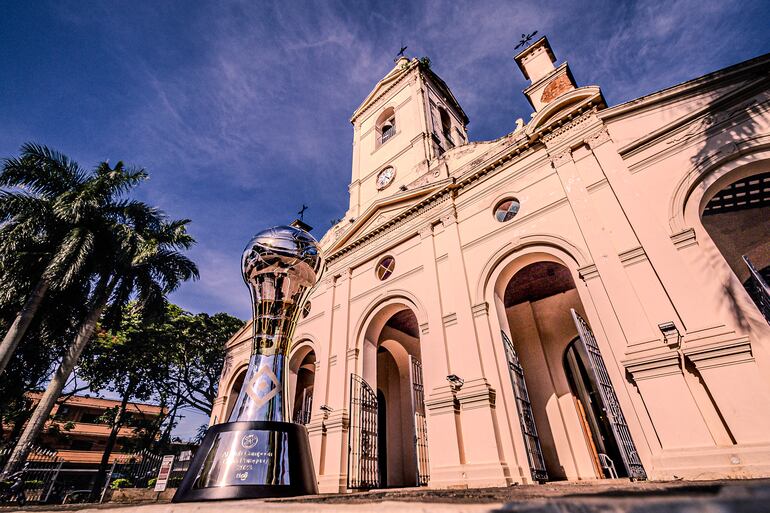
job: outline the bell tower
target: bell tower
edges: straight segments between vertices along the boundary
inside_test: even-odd
[[[467,130],[468,118],[444,81],[430,69],[430,61],[426,58],[420,59],[403,57],[396,59],[395,66],[378,83],[352,116],[351,121],[354,127],[352,173],[349,189],[350,201],[348,216],[357,217],[378,199],[401,192],[426,172],[433,161],[452,148],[467,143]]]
[[[538,40],[514,57],[515,61],[526,79],[530,80],[530,84],[523,92],[537,113],[555,99],[565,93],[575,89],[577,85],[567,62],[555,67],[556,58],[547,37],[543,36]]]

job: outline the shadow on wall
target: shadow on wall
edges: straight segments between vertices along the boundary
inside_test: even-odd
[[[692,168],[710,170],[709,163],[737,157],[749,147],[757,136],[764,135],[757,119],[761,115],[762,105],[765,100],[756,93],[769,85],[770,81],[764,74],[758,73],[749,80],[762,79],[742,98],[725,100],[718,98],[709,104],[706,109],[706,115],[678,137],[671,140],[669,144],[684,142],[705,132],[707,136],[706,140],[691,159]],[[722,283],[723,297],[736,323],[744,330],[749,330],[749,319],[741,305],[746,305],[738,297],[745,297],[746,293],[738,277],[734,277]],[[727,259],[722,253],[715,239],[715,244],[704,248],[707,258],[705,273],[710,276],[712,270],[721,268]],[[704,228],[712,235],[707,226],[709,222],[703,222]],[[759,267],[763,267],[770,262],[761,262]],[[703,187],[702,180],[697,187]],[[733,273],[738,274],[732,265]]]

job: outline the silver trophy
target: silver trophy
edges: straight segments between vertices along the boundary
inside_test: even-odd
[[[290,418],[285,371],[293,333],[304,302],[321,275],[324,265],[316,239],[297,225],[270,228],[255,235],[242,254],[242,276],[250,291],[253,308],[253,341],[251,355],[243,387],[227,423],[211,426],[174,497],[173,502],[214,499],[291,496],[318,493],[306,427],[285,421]]]

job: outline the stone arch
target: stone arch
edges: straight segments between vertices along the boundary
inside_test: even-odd
[[[668,207],[669,226],[673,235],[693,227],[693,223],[697,222],[709,192],[717,190],[726,182],[750,175],[750,164],[770,160],[770,136],[763,136],[754,140],[754,144],[747,147],[740,147],[735,143],[730,143],[724,146],[720,152],[721,158],[703,160],[693,164],[687,172],[682,175],[673,190]]]
[[[570,311],[572,307],[593,326],[599,327],[599,322],[594,317],[585,285],[580,278],[578,261],[561,248],[549,245],[535,244],[510,249],[494,259],[495,264],[487,275],[484,298],[489,306],[491,326],[498,334],[501,330],[512,343],[518,364],[522,367],[531,403],[531,414],[537,427],[543,460],[549,479],[594,479],[601,476],[590,435],[583,428],[582,411],[574,401],[563,365],[564,349],[577,333]],[[521,431],[516,391],[511,383],[504,343],[493,344],[501,380],[501,405],[507,415],[515,445],[524,443],[526,438]],[[516,450],[526,461],[518,461],[524,468],[536,464],[526,456],[527,452]],[[528,287],[538,283],[546,288],[537,293],[538,286],[528,292]],[[514,292],[509,303],[508,292]],[[547,277],[540,273],[548,269]],[[552,269],[556,271],[552,282]],[[502,334],[494,338],[499,341]]]
[[[573,271],[574,278],[578,278],[578,269],[588,266],[591,262],[582,250],[570,241],[558,235],[547,234],[522,236],[506,243],[493,253],[482,269],[476,287],[474,304],[478,304],[491,299],[488,293],[489,283],[496,280],[493,276],[495,272],[504,268],[506,264],[525,254],[540,253],[549,255],[553,258],[561,260],[564,265]]]
[[[310,350],[318,354],[318,344],[314,337],[308,333],[304,333],[299,336],[292,337],[299,341],[294,343],[289,354],[289,364],[291,368],[291,362],[301,354],[303,358]]]
[[[288,398],[287,410],[291,418],[286,420],[306,424],[310,419],[310,414],[313,392],[315,384],[315,366],[318,359],[317,345],[311,337],[298,337],[299,342],[292,348],[287,361],[288,379]],[[295,414],[299,409],[302,413],[299,419]],[[304,368],[309,365],[313,370]]]
[[[542,108],[527,126],[526,131],[526,135],[532,135],[539,129],[544,126],[555,116],[568,107],[573,107],[579,103],[591,100],[604,102],[603,101],[599,86],[585,86],[570,91],[560,96],[554,101]]]
[[[248,360],[234,369],[230,374],[230,379],[228,380],[226,388],[227,392],[224,409],[222,411],[223,414],[221,422],[227,422],[236,404],[248,367]]]
[[[591,326],[608,363],[611,376],[623,408],[629,414],[635,411],[631,403],[623,373],[617,364],[618,358],[604,330],[604,322],[587,286],[581,275],[581,269],[591,264],[584,251],[562,237],[553,235],[535,235],[516,239],[511,243],[503,245],[490,257],[479,276],[475,298],[478,304],[486,304],[493,335],[492,349],[497,363],[496,370],[501,388],[498,398],[498,407],[508,420],[510,441],[504,441],[505,445],[511,444],[515,453],[514,457],[523,470],[528,468],[525,441],[521,433],[520,422],[505,353],[500,338],[500,330],[513,339],[504,301],[504,289],[517,272],[534,263],[553,262],[568,269],[575,286],[571,293],[578,304],[571,305]],[[579,415],[567,397],[558,394],[547,406],[560,412],[563,425],[556,428],[561,431],[561,448],[556,453],[559,459],[570,453],[575,457],[563,461],[572,469],[566,472],[566,478],[592,479],[596,476],[590,456],[590,444],[586,445],[586,439],[578,421]],[[562,353],[550,351],[552,363],[548,368],[562,370]],[[638,427],[635,423],[632,428],[637,444],[645,442],[645,438],[638,434]],[[523,474],[526,481],[530,476]]]
[[[670,227],[679,233],[690,229],[699,250],[690,255],[690,265],[699,270],[699,274],[709,278],[702,283],[719,299],[716,305],[734,325],[737,330],[750,336],[753,340],[760,341],[767,338],[770,331],[755,298],[751,297],[747,287],[751,286],[750,272],[739,255],[746,254],[760,270],[767,265],[767,260],[754,258],[767,250],[755,244],[744,245],[738,242],[742,234],[749,238],[752,230],[736,230],[716,227],[720,216],[709,217],[709,222],[705,222],[703,212],[708,202],[721,191],[733,183],[770,171],[770,136],[761,137],[762,142],[749,148],[740,148],[732,142],[721,153],[723,158],[692,167],[685,176],[680,179],[670,201]],[[754,348],[756,360],[761,361],[767,358],[765,351],[760,343]],[[739,222],[736,218],[726,219],[721,222]],[[751,227],[762,227],[743,219]]]
[[[412,310],[417,318],[418,322],[421,326],[427,323],[427,316],[425,308],[417,297],[412,292],[402,289],[389,289],[369,302],[369,304],[364,308],[364,312],[360,317],[353,332],[355,336],[355,347],[358,351],[362,351],[362,346],[366,332],[371,326],[371,321],[381,314],[383,310],[393,305],[401,303]],[[385,321],[382,321],[383,326]]]

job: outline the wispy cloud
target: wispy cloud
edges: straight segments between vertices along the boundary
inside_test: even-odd
[[[527,85],[512,60],[520,33],[535,30],[548,35],[560,60],[568,59],[580,84],[600,84],[610,103],[622,102],[770,50],[766,27],[770,6],[762,0],[713,2],[690,0],[618,2],[609,0],[586,2],[535,1],[313,2],[245,1],[136,3],[63,1],[31,6],[19,4],[0,21],[0,67],[14,79],[0,81],[0,153],[10,155],[28,138],[51,144],[89,166],[99,159],[125,159],[148,168],[151,174],[142,196],[177,217],[189,217],[199,246],[191,253],[201,267],[201,282],[184,285],[173,299],[192,311],[225,310],[242,317],[248,316],[248,298],[239,276],[239,253],[253,232],[268,225],[289,221],[301,204],[306,203],[318,237],[346,209],[352,137],[349,116],[376,83],[393,65],[392,59],[403,42],[412,56],[429,56],[437,73],[448,83],[470,117],[472,139],[491,139],[512,131],[517,117],[527,117],[531,110],[520,90]]]

